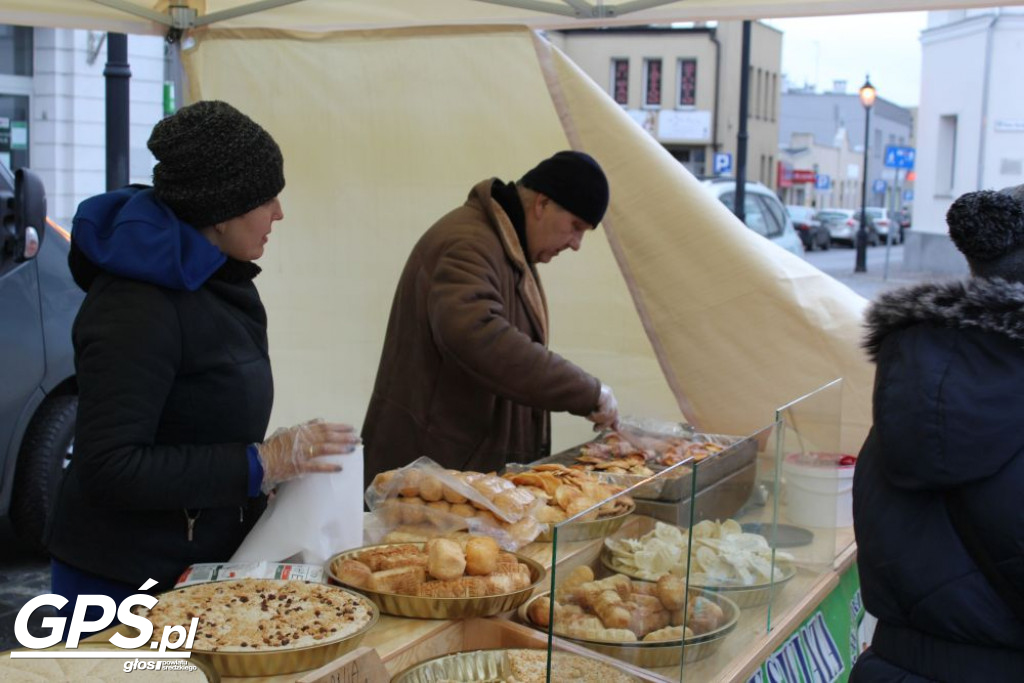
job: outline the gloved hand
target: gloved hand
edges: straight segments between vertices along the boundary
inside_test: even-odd
[[[338,423],[329,423],[318,419],[288,428],[280,428],[262,443],[257,445],[258,456],[264,473],[261,489],[266,494],[278,484],[308,472],[333,472],[342,470],[340,465],[318,461],[323,456],[351,453],[360,442],[360,438],[351,426]]]
[[[618,420],[618,411],[617,402],[613,393],[610,387],[602,383],[597,406],[593,413],[587,416],[587,419],[595,423],[595,431],[606,429],[617,430]]]

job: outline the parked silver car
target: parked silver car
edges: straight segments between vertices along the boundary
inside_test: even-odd
[[[769,188],[758,182],[746,182],[745,187],[745,223],[750,229],[796,255],[802,256],[804,252],[803,244],[795,229],[792,221],[783,204]],[[728,178],[703,179],[702,184],[715,196],[732,211],[734,212],[736,180]]]
[[[845,244],[851,246],[855,245],[857,232],[860,226],[860,211],[854,209],[831,208],[818,211],[815,218],[828,228],[830,235],[833,244]],[[878,235],[869,223],[867,229],[867,243],[870,247],[880,243]]]

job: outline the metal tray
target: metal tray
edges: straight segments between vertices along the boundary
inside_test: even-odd
[[[750,467],[750,494],[756,473],[757,443],[753,438],[713,434],[696,433],[686,438],[696,441],[707,441],[727,446],[724,451],[697,463],[696,493],[700,492],[733,473]],[[601,481],[625,487],[643,484],[630,493],[636,499],[667,501],[671,502],[689,499],[694,487],[692,472],[694,463],[677,465],[669,474],[651,479],[652,475],[611,474],[597,470],[586,470]],[[510,464],[506,471],[518,472],[527,470],[536,465],[552,463],[568,466],[578,464],[576,459],[586,442],[526,465]],[[656,475],[666,471],[669,467],[653,464],[648,464]]]
[[[727,636],[736,628],[741,610],[730,598],[708,591],[701,591],[704,597],[721,607],[726,620],[723,625],[709,632],[681,640],[639,642],[609,642],[570,637],[555,631],[554,635],[561,639],[578,644],[603,654],[645,669],[679,666],[683,662],[690,663],[710,656],[718,650]],[[547,629],[533,624],[528,615],[530,605],[533,601],[550,594],[545,592],[534,596],[518,609],[518,616],[522,622],[545,633]]]
[[[603,538],[617,531],[625,521],[627,517],[634,513],[636,509],[636,504],[632,503],[627,510],[620,514],[584,522],[559,523],[564,525],[558,528],[558,543],[598,539]],[[549,524],[543,532],[536,537],[535,542],[553,542],[555,538],[555,524]]]
[[[733,601],[740,608],[752,607],[767,604],[775,597],[796,574],[796,568],[791,566],[786,569],[782,569],[784,575],[773,583],[739,586],[707,585],[691,583],[690,587],[699,589],[703,591],[723,595]],[[608,547],[604,546],[601,551],[600,560],[603,566],[615,573],[623,574],[637,581],[650,581],[652,580],[633,575],[628,569],[617,564],[613,561]]]
[[[193,654],[207,660],[215,671],[225,677],[249,677],[270,676],[294,673],[318,668],[356,648],[380,618],[377,606],[365,596],[347,588],[318,584],[327,589],[341,591],[361,601],[365,606],[370,616],[368,622],[355,632],[337,639],[302,647],[246,652],[235,651],[207,650],[197,644],[192,649]],[[190,588],[202,586],[207,584],[196,584],[192,586],[177,589],[171,592],[188,592]],[[285,584],[290,580],[259,579],[260,581]]]
[[[508,659],[510,654],[527,648],[470,651],[444,655],[417,664],[401,672],[391,679],[391,683],[435,683],[441,680],[459,681],[465,683],[503,681],[511,678],[512,672]],[[573,653],[556,651],[552,653],[552,678],[571,676],[566,670],[584,666],[607,683],[627,683],[641,680],[601,662]],[[544,683],[546,679],[546,667],[538,678],[518,678],[523,683]],[[537,652],[547,656],[547,650],[533,648],[530,652]]]
[[[375,603],[382,613],[396,616],[426,619],[454,619],[492,616],[516,609],[526,600],[546,575],[546,571],[542,565],[534,560],[512,552],[521,563],[528,566],[531,576],[531,584],[527,587],[511,593],[469,598],[434,598],[374,591],[346,584],[338,578],[334,571],[335,564],[341,560],[352,559],[360,552],[369,548],[396,545],[425,545],[421,543],[404,544],[381,544],[361,547],[336,554],[327,560],[326,567],[331,583],[342,585],[352,591],[359,591]]]

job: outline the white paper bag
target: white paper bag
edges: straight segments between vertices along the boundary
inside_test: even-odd
[[[324,461],[343,465],[342,471],[334,473],[313,473],[281,484],[262,516],[232,557],[230,562],[281,561],[288,559],[311,564],[323,564],[333,554],[363,545],[363,450],[361,444],[351,454],[322,457]]]

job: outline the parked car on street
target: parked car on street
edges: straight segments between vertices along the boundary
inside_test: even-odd
[[[830,208],[819,210],[815,217],[828,229],[833,244],[844,244],[855,247],[857,233],[860,226],[860,211],[852,209]],[[880,243],[879,238],[869,222],[867,229],[867,245],[872,246]]]
[[[793,222],[795,228],[804,246],[805,250],[812,251],[816,248],[824,250],[829,249],[831,241],[829,230],[815,218],[816,209],[810,207],[795,205],[786,205],[787,210]]]
[[[0,465],[0,517],[9,517],[15,532],[33,549],[43,551],[42,536],[49,505],[55,495],[64,468],[71,457],[77,408],[77,400],[71,328],[84,294],[73,281],[68,264],[70,234],[47,218],[45,192],[41,181],[29,169],[19,169],[14,175],[0,162],[0,321]]]
[[[802,242],[797,234],[792,221],[783,204],[769,188],[758,182],[746,182],[745,187],[745,224],[756,233],[770,240],[795,255],[802,256],[804,250]],[[728,178],[714,178],[701,181],[704,187],[734,212],[736,180]]]
[[[882,207],[864,207],[870,225],[874,230],[883,245],[889,238],[891,227],[892,231],[891,243],[895,245],[902,243],[903,239],[902,231],[897,223],[891,219],[886,208]]]

